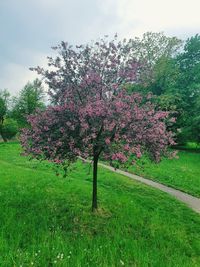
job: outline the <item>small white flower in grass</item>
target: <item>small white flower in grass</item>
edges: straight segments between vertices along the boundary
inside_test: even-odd
[[[67,257],[69,260],[71,256],[69,255]]]
[[[55,259],[54,261],[55,265],[57,262]]]
[[[121,265],[125,266],[124,265],[124,263],[121,259],[120,261]]]
[[[34,265],[34,262],[31,262],[31,265]]]

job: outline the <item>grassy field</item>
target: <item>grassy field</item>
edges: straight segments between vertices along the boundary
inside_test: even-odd
[[[20,148],[18,144],[0,144],[0,267],[34,266],[43,267],[55,266],[70,267],[101,266],[105,267],[130,266],[145,267],[149,266],[158,267],[174,267],[178,266],[185,267],[200,266],[200,217],[184,205],[166,194],[129,180],[124,177],[101,168],[99,172],[99,190],[100,210],[94,214],[90,213],[91,197],[91,174],[88,174],[88,165],[77,162],[69,177],[65,179],[54,174],[49,164],[31,161],[19,156]]]
[[[150,162],[147,158],[144,158],[138,162],[137,166],[133,166],[129,168],[129,171],[150,179],[160,182],[188,193],[195,196],[200,197],[200,153],[191,152],[185,151],[179,151],[178,153],[179,159],[164,159],[158,164]]]

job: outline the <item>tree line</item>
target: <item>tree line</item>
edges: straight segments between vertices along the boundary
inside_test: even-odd
[[[11,98],[9,91],[5,89],[0,91],[0,134],[2,138],[5,142],[8,140],[14,138],[21,128],[28,127],[27,116],[35,113],[37,109],[44,110],[46,105],[45,104],[45,94],[44,89],[40,80],[36,79],[32,82],[28,82],[22,89],[17,96]]]

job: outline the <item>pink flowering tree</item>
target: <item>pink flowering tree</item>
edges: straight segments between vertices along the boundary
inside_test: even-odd
[[[165,121],[169,120],[167,112],[156,111],[151,101],[151,97],[147,96],[145,99],[137,93],[130,94],[125,88],[127,83],[138,83],[140,76],[140,65],[132,55],[132,44],[131,40],[118,41],[117,38],[111,41],[104,39],[89,45],[84,45],[73,47],[64,42],[53,48],[58,52],[58,56],[54,58],[49,57],[49,64],[50,68],[48,70],[38,67],[34,69],[42,75],[49,87],[49,94],[51,98],[51,105],[43,112],[39,111],[37,114],[29,116],[30,128],[24,129],[21,138],[21,142],[26,154],[38,159],[46,159],[65,166],[69,163],[75,161],[78,157],[89,158],[93,158],[93,181],[92,210],[97,209],[97,177],[98,161],[100,156],[105,159],[111,161],[124,163],[130,160],[130,156],[141,157],[144,152],[149,154],[152,160],[158,161],[167,153],[167,149],[169,145],[173,144],[172,133],[167,131]]]

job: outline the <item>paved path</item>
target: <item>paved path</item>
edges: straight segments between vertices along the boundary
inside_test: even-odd
[[[179,200],[183,202],[188,206],[194,210],[195,212],[200,213],[200,198],[195,197],[183,192],[178,190],[153,181],[124,171],[117,169],[115,170],[113,167],[100,163],[97,164],[107,169],[123,175],[148,185],[152,187],[156,188],[162,191],[166,192],[175,197]]]
[[[117,169],[115,170],[113,167],[105,165],[101,163],[99,163],[99,165],[107,169],[123,175],[135,180],[139,181],[143,183],[158,189],[162,191],[166,192],[175,197],[186,204],[191,208],[198,213],[200,213],[200,198],[195,197],[183,192],[178,190],[153,181],[124,171]]]

